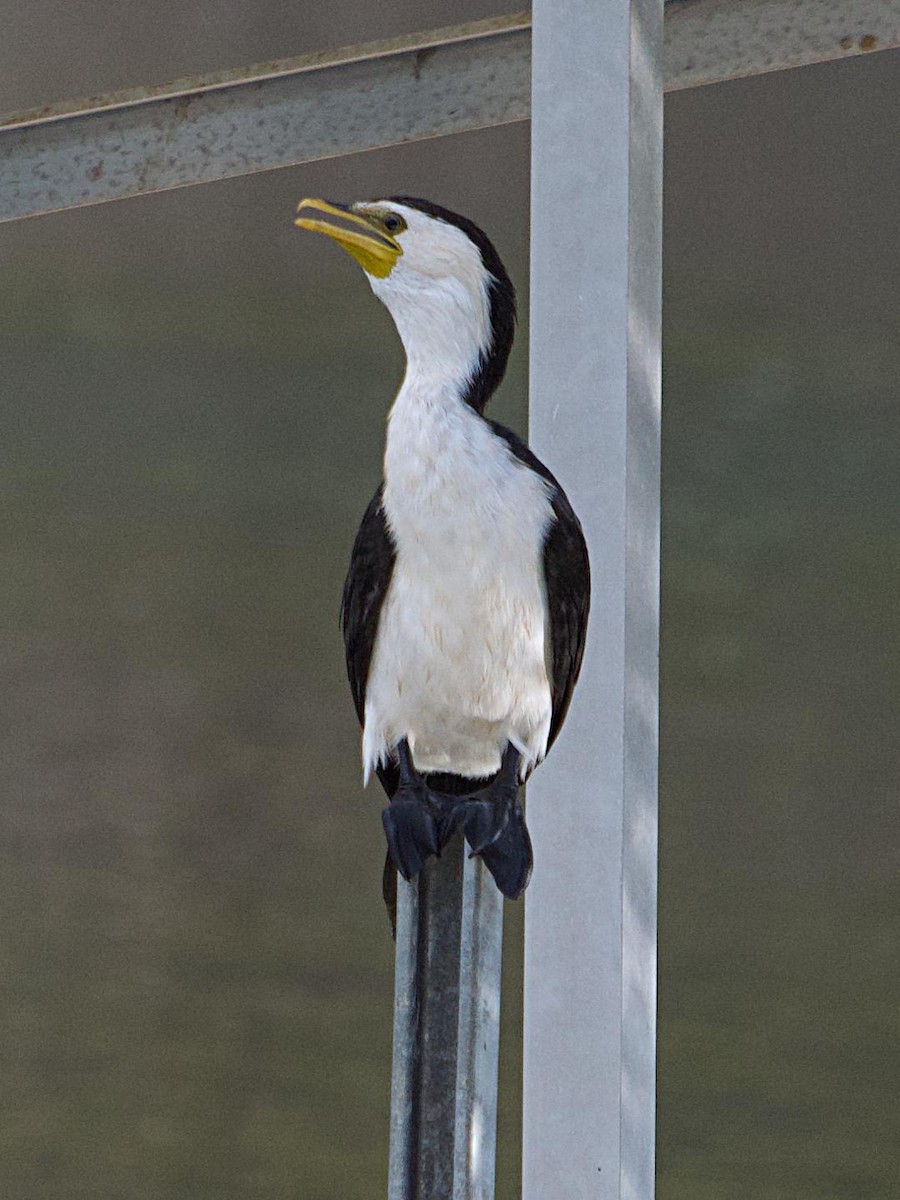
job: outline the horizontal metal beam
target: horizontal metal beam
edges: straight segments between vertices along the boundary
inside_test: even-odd
[[[663,68],[665,90],[671,91],[900,47],[900,0],[668,0],[666,5]]]
[[[182,81],[168,89],[126,92],[81,104],[68,113],[53,107],[0,121],[0,221],[188,185],[525,119],[529,112],[530,32],[528,13],[258,66],[242,72]]]
[[[167,86],[131,90],[14,114],[0,121],[0,221],[14,219],[521,120],[530,116],[530,14],[519,13],[450,28],[183,80]],[[664,79],[668,91],[900,46],[900,0],[671,0],[666,6]]]

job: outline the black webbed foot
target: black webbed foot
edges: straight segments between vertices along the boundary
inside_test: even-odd
[[[439,834],[440,811],[436,796],[430,791],[414,767],[408,744],[404,738],[398,745],[400,780],[398,787],[388,806],[382,813],[382,820],[392,861],[404,878],[410,881],[420,873],[427,857],[439,853],[442,845]]]
[[[472,797],[464,805],[463,825],[465,836],[473,855],[481,854],[500,839],[508,824],[510,816],[510,804],[506,802],[506,797],[499,797],[495,799],[480,799]]]
[[[386,836],[390,855],[395,865],[405,879],[411,880],[419,874],[427,857],[439,851],[438,827],[427,801],[427,789],[424,798],[417,795],[404,796],[399,789],[390,803],[382,812],[382,821]]]
[[[472,855],[481,857],[503,895],[514,900],[523,892],[530,878],[533,860],[532,849],[519,796],[518,764],[520,755],[511,745],[507,746],[498,772],[491,783],[464,798],[430,789],[414,767],[408,744],[404,738],[398,745],[400,780],[390,804],[382,813],[390,861],[407,880],[414,879],[421,871],[427,857],[439,854],[457,828],[461,826]]]
[[[533,862],[532,848],[519,796],[518,766],[519,754],[510,744],[504,754],[500,770],[492,783],[456,805],[453,816],[453,825],[461,823],[472,854],[481,857],[503,895],[514,900],[523,892],[530,878]]]
[[[526,888],[531,876],[533,863],[532,847],[521,805],[516,801],[515,807],[509,814],[500,832],[479,854],[503,895],[510,899],[517,899]]]

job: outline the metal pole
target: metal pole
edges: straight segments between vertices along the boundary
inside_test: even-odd
[[[583,521],[591,553],[594,583],[591,627],[581,680],[561,740],[529,786],[528,817],[535,850],[534,876],[526,898],[524,1117],[524,1199],[534,1200],[651,1200],[654,1184],[656,904],[656,823],[662,116],[662,0],[536,0],[533,13],[531,355],[531,441],[563,483]]]
[[[390,1157],[388,1200],[493,1200],[494,1190],[502,932],[502,898],[481,862],[466,857],[461,837],[456,836],[439,860],[430,860],[419,879],[411,884],[399,879],[398,898]]]

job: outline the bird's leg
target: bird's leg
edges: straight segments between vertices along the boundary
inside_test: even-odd
[[[437,823],[432,808],[432,794],[414,766],[407,739],[403,738],[397,746],[400,779],[398,787],[388,806],[381,814],[391,859],[405,879],[410,880],[419,874],[428,855],[438,853],[440,848]]]
[[[462,823],[466,839],[473,854],[481,857],[502,893],[514,900],[523,892],[530,878],[533,860],[531,844],[520,799],[520,787],[518,775],[520,753],[508,742],[498,773],[488,785],[468,797],[457,806],[457,822]]]

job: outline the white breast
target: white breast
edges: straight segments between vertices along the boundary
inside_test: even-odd
[[[508,740],[522,752],[522,776],[545,754],[551,711],[546,652],[546,607],[542,560],[543,539],[552,515],[548,485],[518,461],[484,421],[457,399],[401,390],[391,415],[385,460],[384,507],[397,552],[391,585],[382,610],[367,684],[363,753],[366,776],[389,755],[400,739],[407,737],[419,771],[443,771],[475,777],[494,773]]]

